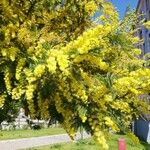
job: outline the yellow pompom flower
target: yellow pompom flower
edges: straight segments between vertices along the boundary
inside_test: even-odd
[[[5,95],[3,94],[1,95],[0,96],[0,108],[2,108],[4,104],[5,100]]]
[[[49,57],[47,60],[47,66],[50,73],[54,73],[56,70],[56,65],[57,65],[56,61],[54,57]]]
[[[63,54],[59,54],[61,55],[57,56],[57,60],[59,65],[59,67],[61,71],[65,71],[68,66],[69,66],[68,56]]]
[[[143,24],[147,29],[150,29],[150,21],[147,21],[147,22]]]
[[[34,75],[38,77],[40,77],[44,74],[45,70],[45,65],[39,64],[41,65],[37,65],[34,71]]]
[[[87,13],[91,16],[98,10],[98,8],[95,2],[93,0],[91,1],[86,3],[85,5],[85,9]]]

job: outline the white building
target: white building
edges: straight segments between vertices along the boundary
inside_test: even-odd
[[[138,2],[136,10],[137,14],[138,14],[142,15],[140,16],[139,20],[143,20],[143,18],[145,22],[149,20],[150,20],[150,0],[138,0]],[[143,55],[149,52],[150,52],[150,30],[148,30],[144,27],[142,26],[140,30],[137,32],[137,36],[144,41],[143,44],[138,47],[141,48],[143,51]]]

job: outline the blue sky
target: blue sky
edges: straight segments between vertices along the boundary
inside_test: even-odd
[[[138,1],[139,0],[110,0],[115,6],[117,9],[120,15],[120,19],[121,18],[123,17],[127,6],[130,5],[132,9],[133,7],[135,9],[137,5]]]

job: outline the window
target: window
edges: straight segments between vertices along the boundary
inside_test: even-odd
[[[143,51],[145,55],[145,43],[143,43]]]
[[[150,9],[149,8],[149,2],[148,1],[150,0],[146,0],[146,4],[145,2],[146,6],[146,10]]]
[[[147,41],[149,41],[148,52],[150,52],[150,40]]]
[[[148,30],[149,29],[145,28],[145,33],[146,37],[148,34]]]
[[[139,38],[142,39],[143,38],[142,34],[142,30],[140,30],[139,33]]]

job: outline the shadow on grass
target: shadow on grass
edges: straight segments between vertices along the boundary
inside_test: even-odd
[[[143,142],[140,143],[144,146],[145,150],[150,150],[150,144]]]
[[[80,139],[82,140],[78,140],[76,144],[77,145],[95,145],[95,142],[91,140],[87,139]]]
[[[56,144],[50,147],[56,149],[60,150],[62,146],[61,144]]]

